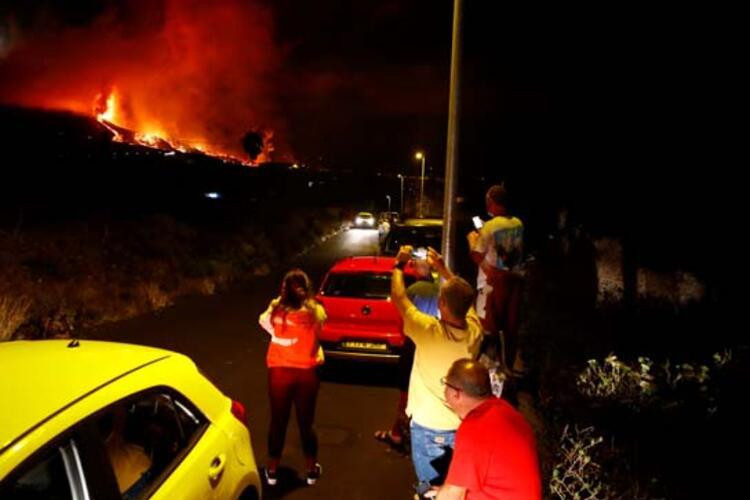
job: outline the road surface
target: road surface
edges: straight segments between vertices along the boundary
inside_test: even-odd
[[[398,392],[394,387],[394,370],[392,366],[376,366],[359,363],[327,362],[317,404],[316,423],[320,446],[319,459],[324,468],[323,476],[314,487],[304,486],[304,465],[294,415],[290,421],[279,484],[273,488],[265,487],[264,498],[307,499],[358,499],[411,498],[411,489],[414,478],[410,460],[391,451],[372,438],[374,430],[388,428],[395,415]],[[84,333],[83,338],[114,340],[160,347],[188,354],[225,394],[243,403],[247,409],[255,454],[260,467],[265,463],[269,408],[267,392],[267,376],[264,359],[269,337],[258,327],[257,318],[276,294],[285,268],[268,276],[254,279],[231,291],[216,296],[184,298],[172,307],[146,316],[102,326]],[[352,255],[373,255],[377,250],[377,230],[352,229],[335,235],[295,261],[294,265],[306,270],[317,287],[326,270],[338,259]]]

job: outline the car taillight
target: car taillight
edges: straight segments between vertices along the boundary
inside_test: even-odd
[[[243,423],[243,425],[248,426],[246,410],[244,406],[239,402],[235,400],[232,400],[231,412],[239,421]]]

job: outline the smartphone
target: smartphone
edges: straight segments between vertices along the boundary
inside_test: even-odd
[[[480,217],[478,216],[474,216],[473,218],[472,216],[472,221],[476,230],[477,230],[481,229],[484,223]]]
[[[420,259],[422,260],[426,259],[427,255],[427,249],[422,247],[418,248],[417,248],[412,251],[412,257],[416,259]]]

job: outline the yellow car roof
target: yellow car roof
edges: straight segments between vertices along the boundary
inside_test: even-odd
[[[26,341],[0,342],[0,450],[0,454],[15,440],[36,427],[61,410],[75,402],[82,399],[116,379],[145,366],[172,356],[180,356],[169,351],[147,347],[118,343],[81,340],[77,347],[69,347],[70,340],[50,340],[46,341]]]

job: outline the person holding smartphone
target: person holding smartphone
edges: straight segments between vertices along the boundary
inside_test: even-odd
[[[515,360],[518,340],[518,313],[521,297],[521,277],[518,271],[522,261],[524,226],[520,219],[509,214],[507,208],[507,192],[504,185],[493,185],[488,189],[485,199],[487,211],[492,218],[476,230],[467,235],[471,258],[478,267],[476,308],[486,335],[496,337],[501,347],[500,361],[508,373],[512,372]]]
[[[473,306],[475,293],[471,285],[461,278],[454,275],[446,266],[441,256],[432,247],[427,250],[427,261],[444,280],[440,286],[437,302],[440,318],[419,311],[407,294],[402,271],[412,256],[412,246],[402,246],[397,254],[391,282],[391,301],[403,319],[404,334],[412,340],[416,347],[409,383],[406,413],[411,417],[410,429],[412,459],[418,481],[417,494],[422,495],[430,490],[431,486],[442,484],[446,471],[438,471],[434,466],[453,446],[455,432],[461,420],[446,405],[440,380],[445,373],[445,368],[460,358],[473,358],[477,355],[482,335],[482,328]]]
[[[397,364],[398,384],[400,394],[395,421],[389,430],[376,430],[374,438],[387,444],[400,453],[407,454],[410,449],[409,419],[406,413],[409,381],[414,359],[415,346],[413,341],[407,336]],[[440,317],[438,306],[439,284],[433,276],[433,270],[427,260],[427,248],[417,248],[411,253],[417,280],[408,287],[406,292],[408,297],[419,311],[434,317]]]

